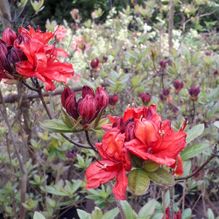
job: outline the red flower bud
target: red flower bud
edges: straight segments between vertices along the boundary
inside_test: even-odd
[[[219,75],[218,69],[217,71],[216,69],[213,73],[214,77],[215,76]]]
[[[96,91],[96,95],[95,98],[96,96],[97,109],[98,113],[99,111],[105,109],[107,106],[109,102],[109,97],[107,93],[103,87],[98,87]]]
[[[200,88],[197,86],[198,87],[194,86],[193,86],[188,90],[190,91],[188,91],[190,95],[192,100],[195,101],[198,99],[198,96],[200,92]]]
[[[174,80],[176,81],[173,81],[173,85],[176,91],[176,93],[179,93],[184,86],[184,85],[183,81],[178,80]]]
[[[6,59],[8,51],[7,46],[1,39],[0,41],[0,65],[4,67],[5,65],[6,60],[7,58]]]
[[[144,104],[148,104],[149,103],[151,99],[151,95],[148,93],[140,93],[139,96],[141,99],[143,103]]]
[[[77,106],[75,94],[73,91],[67,98],[65,101],[65,106],[66,112],[76,120],[78,119],[79,115],[77,110]]]
[[[98,58],[96,58],[92,60],[90,64],[91,68],[93,69],[97,69],[99,67],[99,63],[100,63]]]
[[[117,103],[119,99],[117,94],[113,94],[115,95],[110,95],[109,98],[109,104],[113,106]]]
[[[8,51],[7,57],[8,61],[13,69],[15,69],[15,63],[21,61],[25,60],[26,58],[24,54],[21,50],[14,47],[11,47]]]
[[[68,97],[69,96],[74,92],[68,87],[66,87],[63,91],[61,95],[61,102],[63,107],[65,108],[65,104],[66,100]]]
[[[82,123],[88,123],[92,121],[95,117],[96,113],[96,103],[95,98],[91,95],[87,94],[84,98],[79,100],[78,105],[78,109],[79,115],[80,115],[82,119]]]
[[[83,86],[82,91],[82,96],[83,98],[87,95],[95,96],[95,94],[92,88],[91,88],[87,86]]]
[[[17,34],[10,28],[7,28],[3,31],[2,36],[2,40],[9,46],[13,46],[14,42],[17,38]]]

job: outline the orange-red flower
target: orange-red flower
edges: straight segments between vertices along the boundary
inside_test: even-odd
[[[128,180],[126,174],[131,168],[131,163],[127,152],[124,146],[125,135],[118,132],[114,130],[105,134],[103,138],[102,143],[97,143],[96,146],[100,155],[102,159],[91,164],[86,171],[86,175],[87,187],[89,189],[98,187],[102,184],[109,182],[111,180],[115,179],[115,183],[113,187],[113,193],[116,199],[122,200],[126,198],[126,189],[128,184]]]
[[[39,30],[35,30],[30,26],[28,30],[22,27],[19,30],[20,37],[20,41],[17,42],[17,47],[22,50],[25,55],[28,59],[26,61],[22,61],[16,64],[16,69],[18,73],[27,78],[31,77],[35,77],[42,81],[46,86],[46,90],[54,90],[55,88],[53,81],[63,82],[66,83],[67,79],[72,77],[74,72],[71,64],[61,62],[59,59],[60,56],[65,57],[67,56],[67,53],[63,50],[59,48],[56,48],[54,44],[52,45],[48,43],[54,36],[54,34],[50,32],[44,32],[44,33]]]
[[[135,137],[130,141],[125,143],[126,148],[132,153],[141,158],[145,160],[151,160],[159,164],[169,166],[175,167],[177,173],[182,173],[182,165],[179,167],[173,166],[179,162],[179,166],[181,161],[178,155],[184,148],[186,144],[186,133],[181,128],[179,131],[175,131],[172,129],[170,121],[166,120],[162,121],[160,116],[156,113],[156,107],[152,105],[146,110],[144,116],[140,118],[135,120],[135,124],[134,133]]]

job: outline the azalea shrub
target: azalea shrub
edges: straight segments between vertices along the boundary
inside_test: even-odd
[[[74,24],[57,25],[55,21],[47,20],[45,32],[30,25],[17,28],[5,28],[1,35],[0,46],[0,88],[1,120],[0,135],[1,139],[0,152],[0,218],[90,218],[94,219],[105,218],[129,218],[134,219],[159,218],[163,219],[176,218],[214,218],[218,215],[218,147],[219,89],[217,40],[213,36],[205,36],[193,29],[187,32],[177,29],[173,29],[172,49],[168,42],[168,32],[161,19],[153,25],[145,20],[143,7],[138,5],[138,10],[129,8],[118,13],[112,8],[104,24],[96,24],[96,18],[100,15],[98,10],[93,12],[93,19],[81,23],[79,11],[75,9],[71,12]]]

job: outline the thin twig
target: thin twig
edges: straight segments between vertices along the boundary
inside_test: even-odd
[[[92,143],[90,139],[89,134],[87,130],[85,130],[85,133],[87,141],[90,146],[93,150],[97,152],[96,148],[95,147]]]
[[[204,168],[210,161],[216,157],[218,157],[219,155],[217,154],[218,152],[217,153],[213,153],[203,164],[192,173],[190,175],[183,177],[176,178],[176,181],[188,180],[188,179],[193,177],[194,176]]]

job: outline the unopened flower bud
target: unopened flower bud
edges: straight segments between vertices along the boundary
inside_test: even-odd
[[[3,66],[4,68],[5,64],[8,51],[7,46],[1,39],[0,41],[0,62],[1,66]]]
[[[13,47],[9,49],[8,52],[7,56],[8,62],[12,64],[14,67],[15,65],[15,63],[21,61],[25,60],[26,57],[25,56],[23,52],[19,49]]]
[[[2,36],[2,40],[9,46],[13,46],[14,42],[17,38],[17,34],[10,28],[7,28],[3,31]]]
[[[168,97],[170,93],[170,89],[166,88],[164,88],[160,94],[160,99],[163,101],[167,100]]]
[[[73,91],[67,98],[65,101],[65,106],[66,112],[76,120],[78,119],[79,115],[77,110],[77,106],[75,94]]]
[[[61,95],[61,102],[63,107],[65,108],[65,104],[66,100],[68,97],[69,96],[71,95],[73,91],[68,87],[66,87],[63,91]]]
[[[199,93],[200,93],[200,88],[197,86],[193,86],[189,89],[189,93],[191,97],[191,98],[193,101],[197,101]]]
[[[88,86],[83,86],[82,91],[82,96],[83,98],[87,95],[95,96],[95,94],[93,90],[93,89]]]
[[[144,104],[148,104],[149,103],[151,99],[151,95],[148,93],[140,93],[139,96],[141,99],[143,103]]]
[[[79,100],[78,105],[78,111],[80,116],[81,116],[83,124],[91,122],[95,117],[96,113],[96,102],[95,98],[91,95],[87,94],[89,95],[86,95],[83,99]]]
[[[177,94],[179,93],[184,86],[184,85],[183,81],[178,80],[174,80],[176,81],[173,81],[173,85]]]
[[[218,76],[219,74],[218,70],[215,70],[213,73],[214,76]]]
[[[91,68],[93,69],[97,69],[99,67],[99,63],[100,63],[98,58],[96,58],[92,60],[90,64]]]
[[[96,93],[95,98],[96,96],[97,110],[99,112],[101,110],[105,109],[109,103],[109,96],[108,94],[103,87],[98,87],[96,91]]]
[[[109,104],[113,106],[117,104],[115,103],[117,103],[119,99],[117,94],[113,94],[115,95],[110,95],[109,98]]]
[[[71,159],[75,158],[75,154],[76,155],[74,151],[69,151],[66,153],[66,157],[69,159]]]

